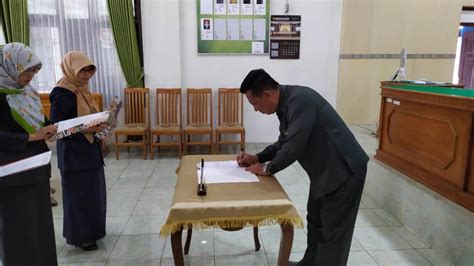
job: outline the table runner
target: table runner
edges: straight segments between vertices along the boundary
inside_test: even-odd
[[[258,176],[260,182],[246,183],[207,184],[207,196],[197,196],[197,180],[196,165],[202,158],[206,161],[234,160],[237,155],[189,155],[183,157],[177,170],[178,178],[174,196],[166,223],[161,227],[160,235],[166,235],[171,234],[189,226],[196,229],[205,229],[211,227],[232,228],[250,226],[260,226],[278,224],[290,224],[297,227],[303,227],[303,222],[297,211],[277,180],[274,176]],[[204,167],[204,178],[206,173]]]

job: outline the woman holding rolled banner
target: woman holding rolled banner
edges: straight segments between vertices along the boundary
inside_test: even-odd
[[[98,249],[96,241],[104,237],[106,233],[106,188],[102,155],[99,141],[94,136],[95,132],[102,130],[107,126],[103,124],[86,129],[79,133],[68,136],[57,141],[58,166],[62,177],[64,219],[63,224],[63,235],[66,239],[68,244],[77,246],[86,251]],[[51,121],[57,122],[98,112],[98,108],[89,89],[89,81],[96,72],[96,68],[92,61],[83,52],[73,51],[66,54],[63,59],[61,65],[63,76],[58,82],[50,95],[51,109]]]
[[[44,266],[57,265],[57,260],[54,231],[50,201],[50,187],[51,165],[47,165],[2,177],[0,177],[0,259],[4,266],[27,265]],[[0,57],[0,165],[3,165],[40,154],[49,150],[44,140],[56,134],[56,128],[52,125],[47,125],[39,96],[35,89],[29,85],[34,76],[41,68],[41,63],[39,59],[30,48],[21,43],[9,43],[1,48]]]

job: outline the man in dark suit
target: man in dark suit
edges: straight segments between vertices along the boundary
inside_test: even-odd
[[[242,154],[237,158],[238,164],[248,164],[247,170],[259,175],[272,175],[298,161],[307,173],[310,179],[309,196],[307,206],[307,248],[303,259],[299,262],[290,262],[290,265],[346,265],[350,248],[351,241],[366,174],[368,157],[344,122],[330,104],[314,90],[304,86],[280,85],[267,73],[262,69],[251,70],[241,84],[240,91],[245,95],[256,111],[266,114],[276,113],[280,122],[279,130],[280,134],[278,141],[267,147],[261,152],[255,155]]]

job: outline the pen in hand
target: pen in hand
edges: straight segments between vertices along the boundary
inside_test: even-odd
[[[244,152],[242,147],[241,149],[238,156],[238,165],[241,167],[247,167],[250,165],[247,163],[241,163],[240,161],[244,159]]]

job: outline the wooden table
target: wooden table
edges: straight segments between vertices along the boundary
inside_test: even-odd
[[[207,196],[197,196],[197,180],[196,165],[203,157],[205,161],[235,160],[236,155],[190,155],[183,157],[178,172],[178,178],[171,208],[166,222],[161,229],[160,235],[171,234],[172,249],[175,265],[184,265],[182,240],[182,233],[184,229],[196,229],[211,227],[220,227],[226,230],[233,230],[238,225],[252,227],[279,223],[281,228],[281,236],[278,262],[279,266],[288,265],[294,234],[293,226],[302,227],[303,223],[301,218],[275,177],[271,176],[258,176],[260,182],[241,183],[207,184]]]
[[[401,86],[382,83],[381,90],[381,105],[379,131],[379,145],[375,158],[402,172],[470,210],[474,212],[474,90],[465,90],[454,88],[448,88],[425,86]]]

